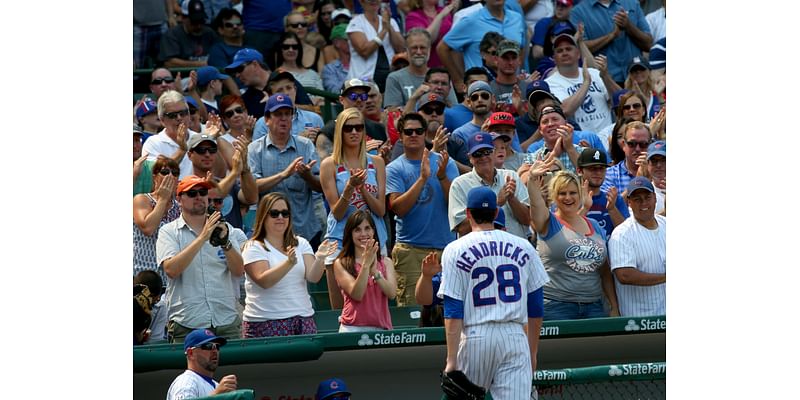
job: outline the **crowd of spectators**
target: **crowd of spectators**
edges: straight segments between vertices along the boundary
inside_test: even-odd
[[[666,18],[664,0],[452,0],[258,0],[222,2],[207,0],[134,0],[134,67],[149,69],[149,92],[135,96],[133,173],[134,343],[180,342],[195,329],[228,338],[316,333],[307,284],[325,280],[332,309],[342,309],[340,333],[391,328],[390,299],[400,306],[423,306],[423,325],[442,325],[441,301],[435,297],[441,280],[439,260],[445,245],[470,232],[465,216],[469,189],[483,185],[495,192],[500,213],[496,226],[535,244],[551,281],[544,287],[545,320],[665,314],[666,246]],[[341,111],[327,122],[320,115],[324,97],[307,93],[310,88],[330,92]]]

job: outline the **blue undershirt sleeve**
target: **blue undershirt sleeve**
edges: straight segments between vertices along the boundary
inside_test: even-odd
[[[444,298],[444,318],[449,319],[463,319],[464,311],[464,302],[460,300],[455,299],[445,295]]]
[[[539,318],[543,317],[544,308],[543,305],[543,288],[540,288],[535,291],[528,293],[527,303],[528,309],[528,318]]]

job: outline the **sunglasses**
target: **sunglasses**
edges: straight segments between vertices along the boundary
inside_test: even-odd
[[[198,196],[199,194],[202,198],[203,197],[208,195],[208,189],[206,188],[202,188],[197,190],[193,189],[182,192],[181,194],[188,196],[190,198],[194,198]]]
[[[346,96],[349,100],[354,101],[356,101],[360,99],[362,101],[367,101],[369,97],[368,93],[361,93],[351,92]]]
[[[245,112],[243,108],[241,107],[236,107],[235,109],[226,111],[224,112],[224,116],[227,118],[231,118],[236,114],[244,114]]]
[[[242,26],[242,22],[238,23],[225,22],[224,25],[225,28],[237,28],[241,26]]]
[[[170,78],[158,78],[154,79],[151,81],[151,85],[160,85],[163,83],[172,83],[174,82],[174,78],[168,77]]]
[[[403,129],[404,136],[405,135],[409,136],[416,135],[423,135],[424,133],[424,129],[420,127],[421,128],[407,128]]]
[[[302,27],[308,27],[308,23],[306,22],[299,22],[297,23],[289,23],[288,26],[289,26],[296,29]]]
[[[281,48],[283,49],[281,50],[297,50],[301,47],[300,46],[299,44],[282,44]]]
[[[171,172],[173,176],[177,177],[180,175],[180,171],[176,169],[164,168],[160,169],[157,173],[163,176],[168,176]]]
[[[647,148],[650,143],[648,142],[643,142],[629,141],[624,142],[630,147],[632,148],[636,148],[637,146],[640,148]]]
[[[420,110],[424,113],[430,115],[443,115],[444,111],[444,107],[424,107]]]
[[[625,105],[623,106],[623,110],[637,110],[641,108],[642,108],[643,105],[640,103],[634,103],[636,104]]]
[[[472,157],[475,158],[480,158],[489,156],[493,154],[493,150],[491,149],[482,149],[472,153]]]
[[[195,153],[200,155],[209,154],[216,154],[218,150],[217,147],[198,147],[190,150]]]
[[[359,133],[363,131],[365,126],[364,124],[344,124],[343,127],[343,132],[345,133],[349,133],[353,131],[354,130]]]
[[[285,210],[269,210],[268,215],[272,218],[278,218],[280,215],[284,218],[289,218],[291,214],[290,215],[290,211],[287,209]]]
[[[216,343],[204,343],[204,344],[194,347],[204,350],[218,350],[221,346],[220,344]]]
[[[490,95],[489,93],[485,92],[481,92],[479,93],[475,93],[470,96],[470,100],[474,102],[478,100],[480,98],[479,97],[484,100],[489,100],[491,96]]]
[[[180,118],[185,117],[190,114],[188,109],[184,109],[184,110],[173,112],[165,112],[164,115],[167,118],[173,120]]]

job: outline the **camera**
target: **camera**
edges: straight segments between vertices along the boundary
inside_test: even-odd
[[[209,242],[212,246],[217,247],[225,245],[228,241],[228,234],[227,230],[223,234],[223,227],[218,225],[221,223],[224,224],[225,222],[224,218],[221,216],[217,226],[213,230],[209,240]],[[218,210],[216,210],[213,205],[209,205],[207,212],[209,216]]]

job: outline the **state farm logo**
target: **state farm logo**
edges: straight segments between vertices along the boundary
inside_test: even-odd
[[[634,319],[628,320],[628,321],[625,327],[625,331],[635,331],[666,330],[666,321],[659,319],[661,318],[654,319],[650,319],[646,318],[639,320],[638,324]]]
[[[376,333],[371,337],[367,334],[362,334],[358,342],[358,346],[388,345],[393,344],[413,344],[424,343],[427,341],[425,333],[414,333],[402,332],[400,333]]]

